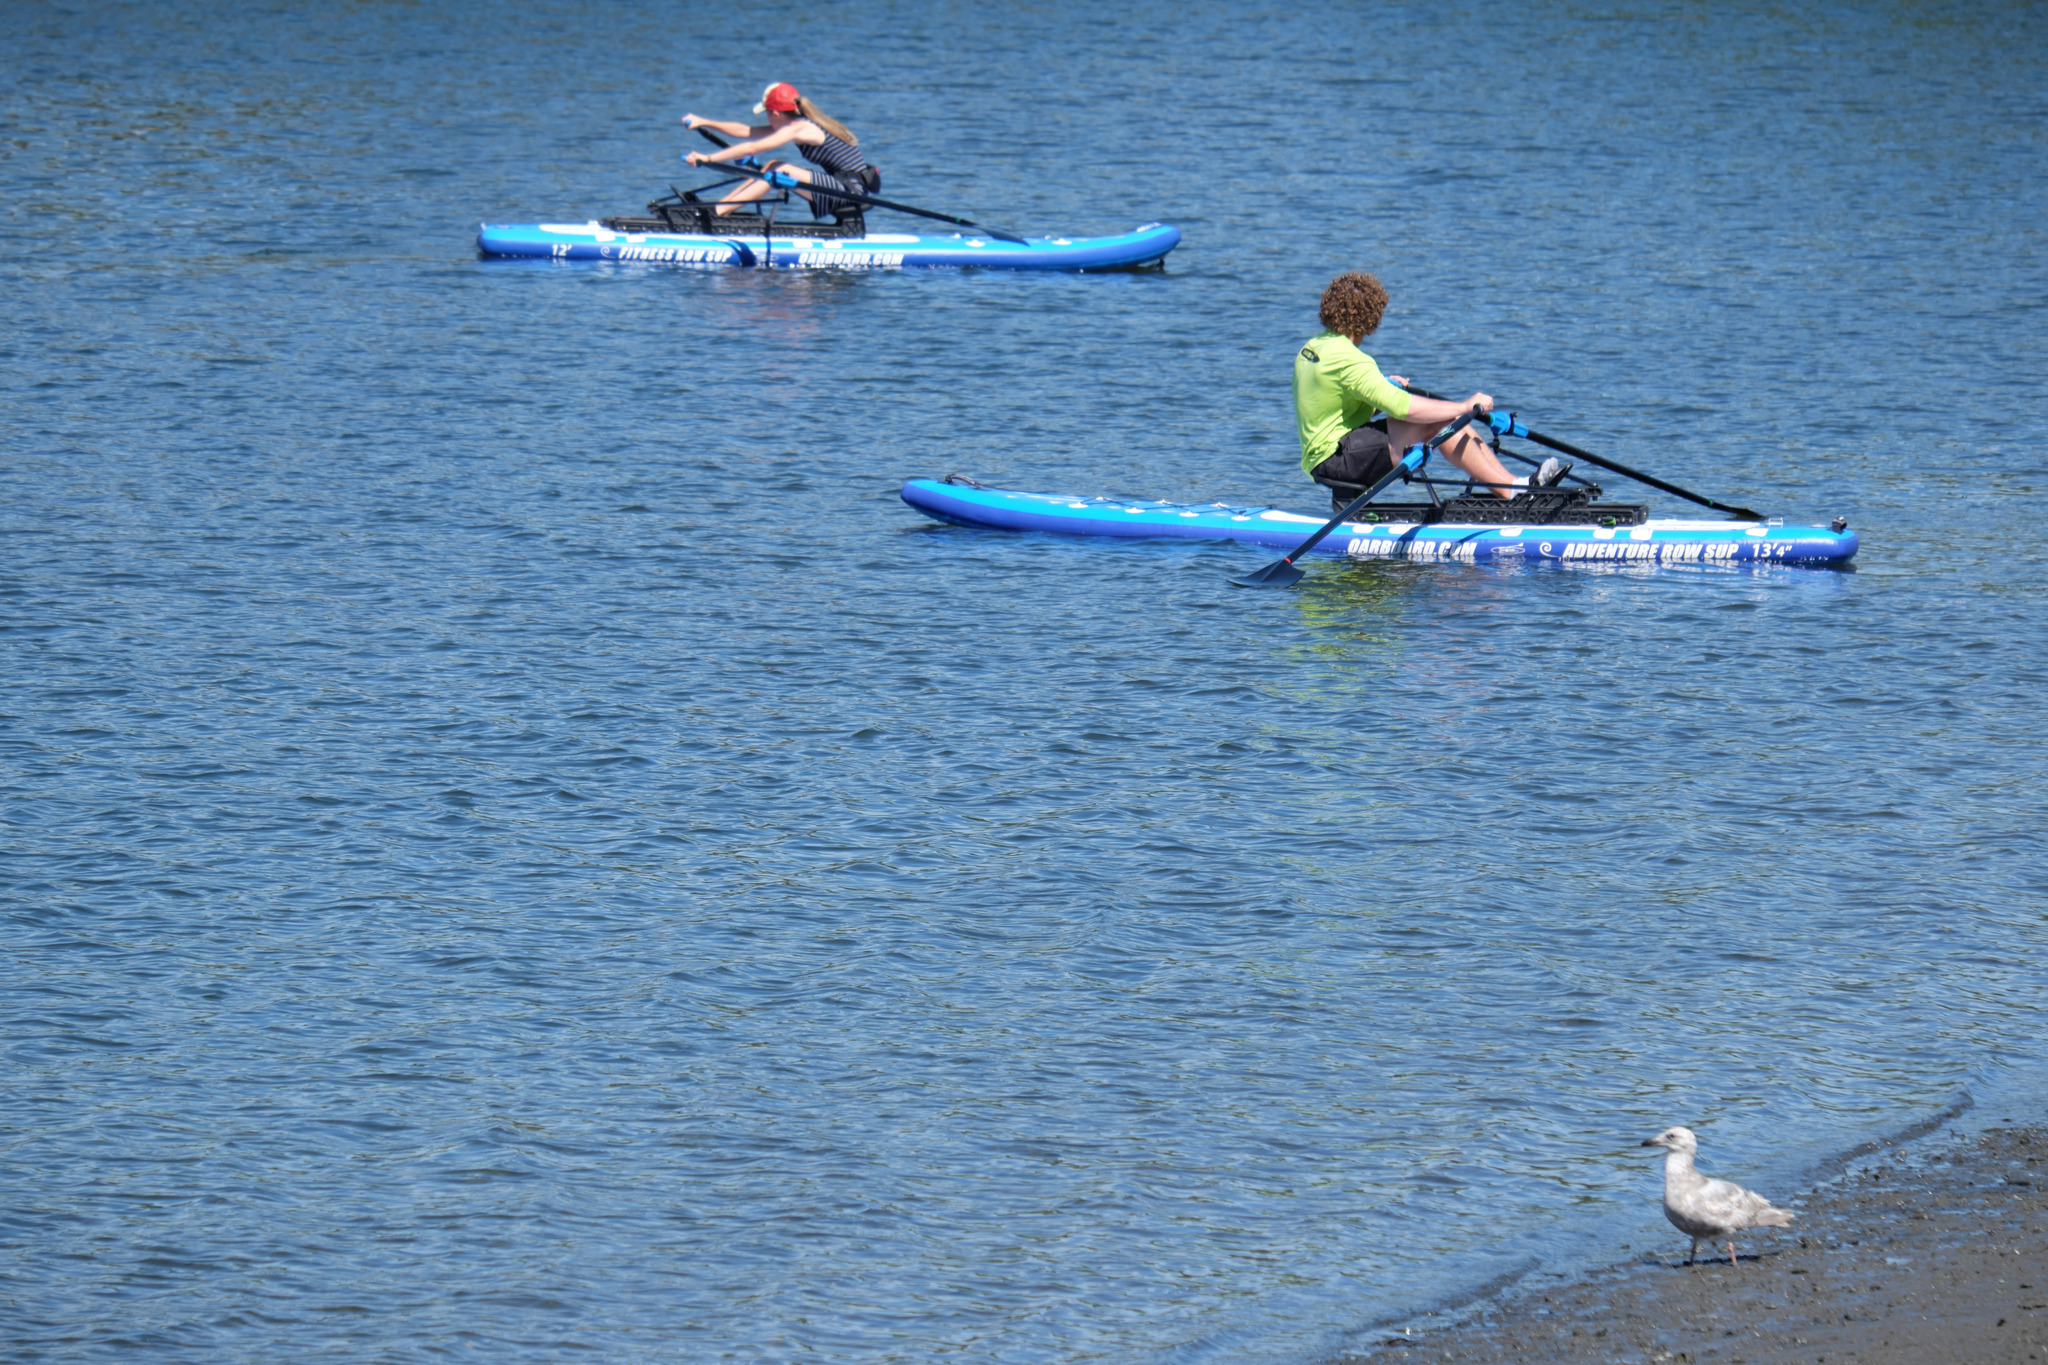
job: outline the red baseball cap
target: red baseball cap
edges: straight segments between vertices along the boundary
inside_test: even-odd
[[[777,83],[769,86],[764,92],[761,102],[754,107],[754,113],[764,113],[769,111],[794,112],[798,110],[799,93],[794,86],[787,83]]]

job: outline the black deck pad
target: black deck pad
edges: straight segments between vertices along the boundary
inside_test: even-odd
[[[1648,507],[1642,504],[1610,503],[1596,500],[1586,488],[1552,488],[1526,491],[1509,500],[1490,495],[1450,497],[1440,503],[1370,503],[1354,520],[1374,524],[1392,522],[1430,524],[1635,526],[1648,520]],[[1341,511],[1364,487],[1332,482],[1332,513]]]
[[[800,218],[770,222],[764,215],[737,212],[723,217],[716,216],[709,205],[675,205],[672,201],[666,205],[652,204],[648,215],[621,215],[600,219],[601,226],[611,231],[627,233],[681,233],[706,234],[721,237],[799,237],[817,239],[856,238],[865,236],[867,230],[860,214],[835,221],[811,221]]]

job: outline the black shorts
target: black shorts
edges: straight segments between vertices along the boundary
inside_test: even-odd
[[[1333,482],[1369,486],[1387,475],[1394,467],[1394,458],[1386,430],[1386,418],[1382,418],[1345,432],[1332,454],[1314,467],[1312,477],[1321,483]]]

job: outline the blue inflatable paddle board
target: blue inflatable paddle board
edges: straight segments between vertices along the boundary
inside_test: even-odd
[[[854,270],[955,267],[1074,271],[1123,269],[1157,263],[1182,240],[1174,226],[1151,223],[1117,236],[1030,238],[1021,245],[968,231],[940,235],[873,232],[858,237],[812,236],[778,225],[773,237],[682,232],[624,232],[593,221],[580,224],[482,225],[477,240],[482,255],[578,261],[654,262],[682,265]]]
[[[1389,521],[1344,523],[1312,551],[1322,555],[1480,563],[1546,561],[1619,564],[1842,564],[1857,553],[1857,534],[1844,528],[1784,525],[1780,521],[1648,519],[1634,525],[1562,524],[1468,524]],[[967,526],[1079,536],[1231,540],[1284,552],[1292,549],[1329,519],[1271,508],[1096,498],[1013,491],[921,478],[907,481],[900,492],[904,502],[936,520]]]

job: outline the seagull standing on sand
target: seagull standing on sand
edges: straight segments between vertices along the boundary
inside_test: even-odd
[[[1642,1146],[1667,1148],[1663,1203],[1667,1220],[1693,1240],[1687,1264],[1694,1264],[1700,1240],[1717,1241],[1726,1237],[1731,1267],[1737,1265],[1733,1233],[1761,1226],[1789,1227],[1794,1215],[1772,1207],[1766,1198],[1727,1181],[1704,1177],[1693,1165],[1698,1143],[1693,1132],[1685,1127],[1673,1127],[1643,1141]]]

